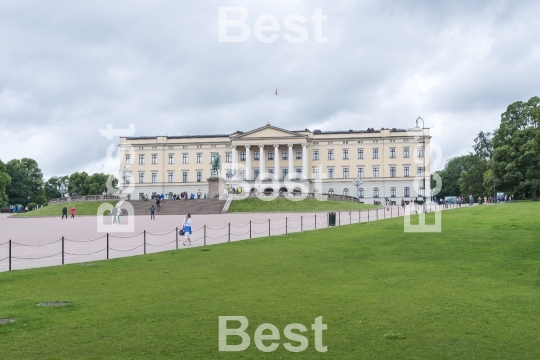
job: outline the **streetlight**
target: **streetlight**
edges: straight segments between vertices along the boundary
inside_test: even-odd
[[[425,127],[424,120],[420,117],[419,116],[416,120],[416,128],[418,128],[418,121],[421,120],[422,122],[422,142],[421,140],[422,146],[423,167],[422,171],[423,179],[423,189],[422,193],[423,199],[423,211],[425,214],[426,210],[426,203],[425,188],[426,190],[425,183],[425,176],[426,178],[425,169]]]
[[[121,177],[123,181],[123,186],[122,193],[123,193],[126,187],[127,180],[129,171],[128,171],[126,167],[124,167],[121,171]]]
[[[357,189],[357,198],[360,199],[359,188],[361,186],[362,182],[361,178],[357,176],[353,181],[353,187],[354,185]]]

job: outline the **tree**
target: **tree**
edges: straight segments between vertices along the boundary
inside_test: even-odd
[[[29,158],[24,158],[20,160],[14,159],[6,164],[7,171],[12,180],[10,185],[7,187],[6,192],[9,198],[10,204],[19,204],[23,205],[29,202],[28,196],[34,202],[41,204],[45,203],[46,201],[45,193],[43,187],[43,174],[36,161]]]
[[[6,207],[8,204],[8,197],[6,193],[6,189],[11,183],[11,178],[7,172],[7,169],[4,163],[0,160],[0,208]]]
[[[461,173],[458,181],[460,189],[460,193],[465,196],[472,195],[474,199],[485,196],[486,192],[484,186],[484,175],[487,170],[487,161],[475,154],[470,154],[464,157],[465,166],[465,170]]]
[[[101,195],[105,191],[107,191],[107,180],[110,176],[102,173],[97,173],[89,175],[85,172],[77,172],[69,176],[68,186],[69,190],[67,191],[71,194],[75,192],[79,195]],[[116,178],[113,182],[113,186],[116,186],[117,182]]]
[[[501,116],[501,124],[493,136],[493,154],[492,165],[495,170],[497,188],[502,191],[515,194],[527,193],[531,194],[534,200],[538,199],[537,191],[540,186],[540,154],[537,150],[536,138],[538,131],[538,118],[540,110],[540,98],[533,97],[526,102],[516,102],[510,105]]]
[[[462,172],[467,169],[468,164],[466,157],[470,155],[462,155],[448,160],[443,170],[437,172],[441,178],[442,185],[441,187],[441,191],[439,194],[440,197],[453,196],[463,195],[460,190],[459,181]]]
[[[45,193],[47,200],[49,200],[61,197],[60,189],[61,185],[63,185],[67,188],[69,177],[67,176],[60,177],[54,176],[49,179],[46,182],[44,187]]]
[[[491,159],[493,155],[492,133],[489,132],[485,133],[481,131],[474,140],[476,144],[472,146],[477,156],[485,161],[487,161]]]

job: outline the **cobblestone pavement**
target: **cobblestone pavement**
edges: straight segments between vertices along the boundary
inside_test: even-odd
[[[89,216],[80,216],[73,219],[63,219],[59,217],[35,218],[14,218],[0,213],[0,271],[7,271],[9,267],[9,240],[11,240],[11,270],[61,265],[63,251],[65,264],[86,262],[106,259],[108,254],[109,258],[124,257],[177,249],[177,234],[176,227],[180,228],[185,215],[158,215],[154,221],[148,216],[132,216],[133,231],[125,232],[118,231],[129,219],[124,215],[121,220],[121,226],[112,225],[112,217],[100,218]],[[195,215],[192,220],[193,224],[192,247],[242,240],[273,235],[324,228],[328,227],[328,213],[238,213],[203,215]],[[381,209],[336,212],[336,226],[400,216],[404,215],[404,210],[396,205],[387,210]],[[183,249],[183,236],[178,236],[178,248]],[[99,231],[101,225],[110,226]],[[407,210],[415,210],[406,206]]]

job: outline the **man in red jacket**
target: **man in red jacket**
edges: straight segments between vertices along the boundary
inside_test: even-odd
[[[72,208],[70,210],[71,214],[71,218],[74,219],[76,211],[75,207],[73,205]]]

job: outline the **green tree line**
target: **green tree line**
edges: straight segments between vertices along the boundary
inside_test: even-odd
[[[472,194],[474,198],[495,195],[495,191],[507,193],[519,199],[523,197],[538,200],[538,193],[540,186],[540,98],[533,97],[526,102],[519,101],[509,105],[502,115],[499,127],[491,132],[480,132],[476,137],[472,152],[448,160],[443,170],[436,172],[442,179],[441,197],[461,195],[467,197]],[[432,178],[432,189],[435,182]]]
[[[90,175],[85,172],[76,172],[70,175],[62,176],[54,176],[45,181],[43,174],[36,161],[29,158],[15,159],[5,163],[0,160],[0,208],[18,204],[25,205],[29,203],[46,204],[48,200],[61,197],[60,190],[62,186],[65,190],[64,194],[70,194],[75,193],[79,196],[90,195],[99,195],[107,190],[107,181],[110,175],[101,173],[97,173]],[[118,181],[114,178],[112,183],[115,187]]]

